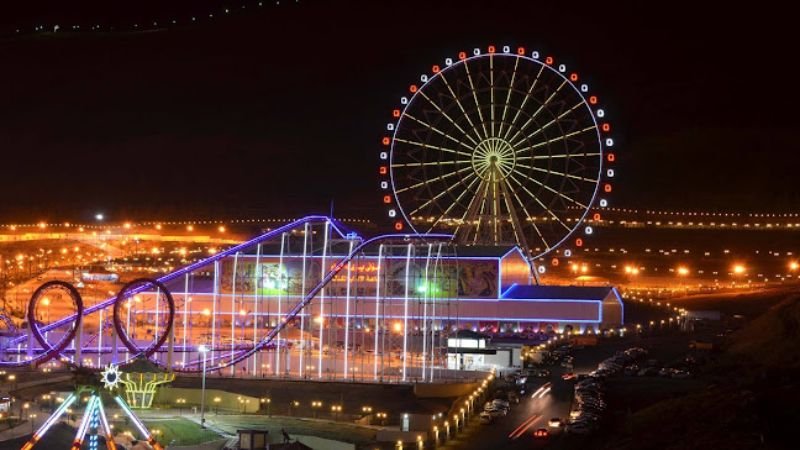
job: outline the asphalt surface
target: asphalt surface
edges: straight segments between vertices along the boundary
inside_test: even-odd
[[[560,418],[565,424],[572,406],[574,382],[562,380],[561,376],[566,372],[587,373],[596,369],[599,362],[612,355],[615,350],[624,349],[637,344],[626,339],[599,347],[589,347],[571,352],[574,357],[574,369],[568,370],[556,365],[547,368],[552,372],[550,378],[529,378],[525,395],[520,397],[520,403],[512,406],[508,416],[496,418],[492,424],[480,424],[477,420],[473,420],[464,432],[444,446],[446,448],[472,450],[499,449],[528,449],[533,448],[562,449],[567,447],[568,438],[564,432],[563,426],[559,428],[548,427],[548,423],[551,418]],[[536,438],[533,434],[538,428],[547,428],[549,436],[545,438]]]

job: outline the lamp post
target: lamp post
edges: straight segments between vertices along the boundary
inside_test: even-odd
[[[205,400],[206,378],[206,365],[207,361],[206,356],[208,349],[205,345],[200,345],[198,348],[199,353],[202,355],[203,359],[202,371],[201,394],[201,416],[200,420],[201,428],[205,428]]]
[[[314,418],[317,418],[317,410],[322,407],[322,402],[320,401],[312,401],[311,404]]]

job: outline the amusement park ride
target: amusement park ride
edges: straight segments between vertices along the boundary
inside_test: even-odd
[[[331,217],[311,215],[277,228],[248,241],[155,279],[137,279],[124,286],[115,296],[87,305],[76,288],[64,281],[49,281],[34,291],[27,308],[27,329],[17,329],[0,345],[0,367],[40,366],[55,363],[95,368],[123,366],[138,358],[147,358],[171,372],[216,372],[239,376],[267,376],[376,381],[429,381],[446,376],[447,335],[463,327],[502,322],[505,318],[460,315],[460,304],[501,302],[504,295],[519,285],[538,285],[546,258],[568,258],[583,246],[611,192],[615,158],[611,128],[600,102],[583,78],[552,57],[522,48],[488,46],[445,59],[409,86],[380,139],[380,190],[395,233],[364,239]],[[543,314],[536,310],[585,300],[552,294],[544,299],[525,298],[530,316],[507,318],[516,327],[540,328],[560,323],[601,325],[603,314],[592,320]],[[109,433],[100,394],[93,390],[78,434],[93,426]],[[34,438],[34,443],[60,415],[58,409]],[[115,402],[128,412],[127,402],[115,395]]]

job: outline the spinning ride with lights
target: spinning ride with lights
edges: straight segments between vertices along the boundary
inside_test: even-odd
[[[22,446],[20,450],[31,450],[38,444],[52,426],[58,422],[64,414],[71,414],[72,408],[76,408],[80,404],[82,398],[85,406],[81,419],[77,426],[77,431],[70,448],[74,450],[80,450],[86,444],[90,450],[97,450],[100,445],[99,437],[104,436],[105,449],[114,450],[118,447],[114,441],[113,433],[106,414],[103,399],[103,393],[99,384],[110,394],[116,404],[124,413],[141,434],[144,440],[154,449],[159,450],[164,448],[155,439],[153,435],[146,427],[121,396],[114,392],[123,381],[123,374],[115,364],[106,367],[100,374],[100,380],[97,386],[82,386],[65,398],[52,414],[45,421],[26,443]]]
[[[441,230],[453,232],[458,243],[469,245],[517,245],[526,250],[531,261],[543,257],[560,247],[569,256],[572,246],[583,246],[583,235],[593,233],[590,222],[601,220],[596,207],[605,207],[612,188],[609,179],[614,176],[611,127],[597,97],[579,75],[548,56],[518,48],[489,46],[486,50],[476,49],[445,60],[410,86],[393,113],[382,141],[380,174],[384,201],[397,231],[407,227],[420,234]]]

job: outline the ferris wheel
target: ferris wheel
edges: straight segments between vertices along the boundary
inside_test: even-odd
[[[387,126],[382,142],[380,174],[383,200],[398,232],[407,226],[417,233],[447,230],[453,232],[457,242],[469,245],[520,245],[531,259],[543,257],[558,248],[583,246],[583,236],[593,232],[592,223],[601,219],[597,207],[606,207],[612,188],[614,154],[611,127],[597,97],[577,74],[548,56],[518,48],[489,46],[485,51],[477,48],[470,53],[460,52],[456,58],[447,58],[409,87]]]

